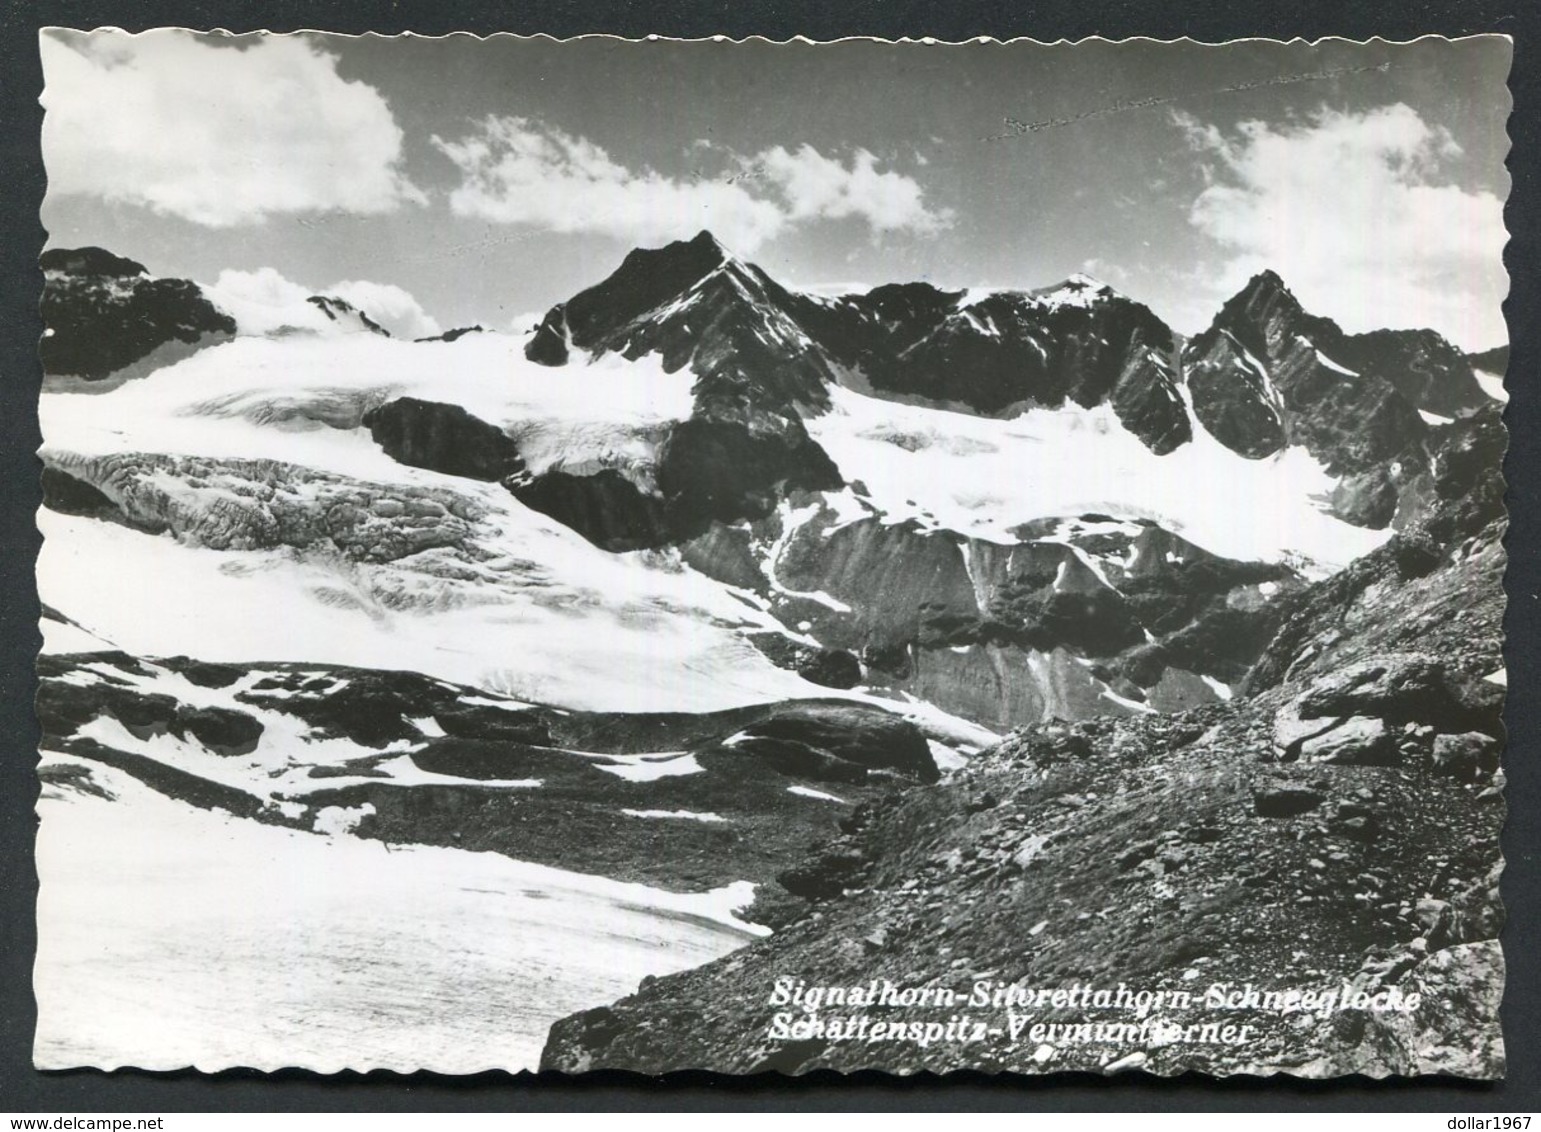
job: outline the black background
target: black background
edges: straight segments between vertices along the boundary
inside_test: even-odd
[[[1541,782],[1536,755],[1541,746],[1541,534],[1537,528],[1541,445],[1534,374],[1541,365],[1541,303],[1536,280],[1541,24],[1535,0],[1429,0],[1398,3],[1258,0],[1076,0],[856,3],[729,0],[690,3],[611,0],[505,3],[476,0],[0,0],[0,161],[5,195],[0,217],[0,695],[0,1112],[70,1113],[381,1110],[1113,1110],[1359,1110],[1490,1114],[1541,1110],[1541,897]],[[464,1078],[383,1073],[322,1076],[294,1070],[276,1073],[35,1072],[29,1061],[36,1006],[31,991],[36,875],[32,864],[37,729],[31,708],[38,608],[32,572],[39,539],[33,516],[40,501],[37,422],[38,256],[45,236],[37,217],[46,184],[39,150],[41,73],[36,30],[47,25],[210,28],[440,34],[457,31],[577,34],[804,37],[817,41],[853,35],[1062,39],[1147,37],[1215,42],[1242,37],[1388,39],[1499,33],[1515,38],[1507,260],[1512,290],[1505,306],[1512,342],[1507,473],[1511,514],[1507,659],[1510,678],[1505,897],[1510,916],[1503,938],[1510,974],[1502,1011],[1509,1054],[1508,1080],[1488,1085],[1437,1079],[1315,1082],[1187,1077],[1163,1082],[1138,1073],[1106,1081],[1079,1074],[1029,1078],[960,1074],[895,1079],[884,1074],[729,1077],[688,1073],[657,1079],[612,1072],[577,1078],[490,1073]]]

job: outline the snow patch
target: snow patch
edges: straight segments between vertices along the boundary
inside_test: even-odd
[[[1216,695],[1222,701],[1229,701],[1233,694],[1232,687],[1212,676],[1200,674],[1200,678]]]
[[[968,765],[968,759],[957,749],[933,739],[927,741],[933,761],[939,770],[945,772],[959,769]]]
[[[413,726],[426,737],[433,738],[440,738],[445,737],[446,733],[434,717],[430,716],[422,718],[407,717],[405,721]]]
[[[707,823],[722,823],[727,820],[716,813],[681,810],[650,810],[622,809],[622,813],[628,816],[645,819],[689,820]]]
[[[595,763],[597,769],[632,782],[650,782],[665,778],[701,773],[704,769],[693,754],[688,753],[669,757],[649,756],[605,756],[616,761]]]
[[[1360,376],[1357,372],[1350,370],[1335,362],[1317,349],[1314,353],[1319,364],[1328,369],[1337,373],[1352,377]]]
[[[377,813],[375,807],[369,802],[356,807],[326,806],[317,811],[312,826],[314,832],[333,836],[351,834],[364,819]]]
[[[1509,398],[1505,385],[1504,375],[1480,369],[1473,369],[1474,376],[1482,390],[1490,397],[1500,402],[1507,402]]]
[[[787,786],[787,792],[795,795],[837,803],[845,804],[845,800],[833,795],[808,787],[799,785]]]

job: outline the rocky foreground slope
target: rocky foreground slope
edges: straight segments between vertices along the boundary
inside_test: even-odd
[[[736,1073],[837,1069],[1054,1071],[1068,1069],[1330,1074],[1444,1073],[1491,1078],[1504,1070],[1497,1010],[1504,979],[1499,933],[1503,565],[1502,430],[1494,408],[1464,422],[1431,462],[1431,515],[1341,573],[1293,598],[1282,627],[1248,677],[1245,696],[1185,713],[1027,726],[941,783],[897,792],[850,815],[842,834],[779,879],[803,903],[771,938],[697,970],[649,982],[633,997],[559,1021],[547,1042],[542,1067],[571,1073],[606,1066],[654,1073],[687,1068]],[[1262,994],[1294,990],[1335,996],[1294,1008]]]

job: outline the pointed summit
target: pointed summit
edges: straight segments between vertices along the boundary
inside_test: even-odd
[[[567,319],[575,340],[582,341],[605,325],[624,324],[682,294],[733,258],[710,232],[704,230],[690,241],[676,241],[658,249],[635,249],[627,255],[618,269],[603,282],[576,295],[566,305]]]
[[[1242,290],[1243,294],[1256,293],[1281,293],[1290,294],[1289,290],[1282,278],[1271,268],[1262,271],[1253,276]]]

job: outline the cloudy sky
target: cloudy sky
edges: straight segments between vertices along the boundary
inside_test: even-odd
[[[1222,47],[1147,44],[791,45],[450,38],[435,39],[48,32],[40,37],[45,73],[43,152],[51,186],[42,214],[53,247],[97,244],[144,262],[154,274],[196,278],[233,303],[271,303],[320,291],[344,294],[408,334],[473,323],[507,329],[606,275],[626,251],[711,229],[730,248],[793,287],[847,289],[918,278],[945,285],[1043,286],[1083,270],[1144,301],[1182,332],[1202,330],[1220,303],[1263,266],[1275,268],[1307,306],[1351,329],[1430,325],[1470,350],[1504,343],[1502,264],[1509,42],[1498,38],[1391,45],[1239,43]]]

